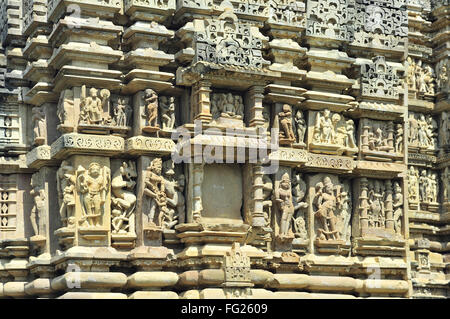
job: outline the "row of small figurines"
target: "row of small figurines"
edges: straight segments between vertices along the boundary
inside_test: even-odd
[[[104,125],[130,127],[132,123],[132,108],[124,97],[118,97],[113,105],[112,115],[103,111],[110,108],[110,92],[105,89],[99,91],[93,87],[89,91],[89,96],[86,95],[86,87],[82,87],[79,124],[90,125]],[[355,125],[354,121],[338,113],[326,109],[316,113],[314,123],[313,135],[311,141],[315,145],[337,145],[356,152],[358,148],[355,136]],[[147,89],[142,96],[142,103],[145,107],[142,116],[146,126],[157,128],[161,126],[162,130],[171,130],[175,128],[176,120],[175,113],[175,97],[159,96],[153,89]],[[404,130],[402,124],[397,123],[393,129],[388,129],[392,122],[364,119],[369,122],[368,131],[363,133],[366,146],[369,150],[402,153],[403,151],[403,134]],[[280,144],[290,145],[294,143],[304,145],[308,125],[301,109],[293,109],[289,104],[284,104],[280,112],[276,113],[272,127],[279,128]],[[408,140],[409,144],[434,150],[437,146],[438,130],[438,124],[430,114],[417,114],[410,111],[409,118],[409,133]],[[212,93],[211,98],[211,110],[214,120],[220,117],[243,119],[245,107],[241,95],[229,93]],[[35,140],[45,136],[45,114],[42,108],[34,107],[32,117],[33,129]],[[450,138],[450,124],[447,113],[444,111],[440,123],[441,146],[446,144]],[[65,123],[67,118],[67,109],[63,106],[68,103],[73,106],[73,102],[63,93],[64,97],[58,106],[58,115],[61,123]],[[268,128],[270,121],[270,110],[267,105],[262,114]],[[389,131],[394,131],[393,136],[389,136]]]
[[[137,173],[136,166],[133,161],[123,161],[111,177],[110,168],[96,162],[90,163],[88,167],[80,165],[75,169],[69,161],[64,160],[57,172],[57,184],[60,216],[64,227],[73,228],[75,224],[76,193],[78,193],[81,205],[81,218],[78,222],[80,226],[91,227],[97,227],[104,226],[103,216],[105,212],[107,196],[111,190],[111,225],[112,233],[125,234],[129,232],[134,223],[134,213],[136,209],[137,199],[135,192]],[[168,229],[172,228],[179,222],[184,222],[185,201],[184,192],[185,179],[183,174],[177,174],[173,161],[169,160],[163,163],[160,158],[156,158],[150,164],[145,172],[145,180],[144,199],[148,198],[150,205],[145,214],[148,218],[149,224]],[[32,182],[32,194],[35,204],[33,210],[35,214],[31,217],[33,226],[35,225],[37,215],[42,216],[45,198],[42,186]],[[33,227],[36,235],[38,233],[38,228]]]
[[[291,179],[288,173],[283,174],[278,186],[274,188],[272,179],[267,175],[263,176],[264,184],[264,198],[263,205],[267,226],[275,226],[275,236],[282,238],[296,237],[306,241],[308,232],[306,228],[305,209],[310,205],[304,201],[307,190],[306,184],[300,173],[296,172]],[[322,240],[349,241],[351,234],[352,201],[349,181],[342,180],[336,176],[320,174],[319,178],[313,186],[314,190],[311,202],[315,223],[314,227],[317,239]],[[403,196],[399,181],[369,179],[362,179],[360,185],[360,197],[358,211],[367,210],[368,227],[385,229],[388,210],[387,202],[390,201],[392,206],[392,216],[395,234],[401,234],[401,220],[403,213]],[[271,214],[275,214],[273,219]]]
[[[445,200],[447,196],[448,189],[450,180],[449,179],[450,177],[448,172],[448,168],[443,171],[441,175],[440,181],[438,173],[428,169],[423,168],[423,169],[414,166],[410,166],[408,170],[408,181],[409,199],[409,203],[429,203],[438,204],[439,186],[442,182],[443,195]]]

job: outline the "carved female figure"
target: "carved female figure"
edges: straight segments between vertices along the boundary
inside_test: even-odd
[[[287,104],[284,104],[281,112],[278,114],[281,127],[283,131],[282,132],[283,135],[286,139],[294,141],[295,139],[292,126],[292,113],[291,106]]]
[[[398,153],[403,153],[403,128],[402,124],[398,124],[396,125],[395,138],[395,151]]]
[[[408,172],[409,188],[408,186],[409,194],[409,200],[412,202],[419,202],[419,184],[418,175],[416,171],[413,166],[411,166]]]
[[[121,98],[119,98],[117,104],[115,105],[114,112],[114,116],[115,124],[118,126],[126,126],[127,124],[127,119],[125,111],[126,107],[124,100]]]
[[[174,97],[161,97],[160,110],[161,108],[161,116],[162,128],[165,129],[173,129],[175,124],[175,101]]]
[[[113,218],[112,223],[113,227],[113,231],[117,233],[125,231],[126,223],[134,211],[136,204],[137,197],[134,193],[134,189],[136,184],[134,180],[137,176],[136,169],[134,163],[130,161],[129,163],[123,162],[121,167],[114,173],[111,183],[112,196],[112,202],[113,208],[112,212]]]
[[[304,142],[304,140],[306,129],[306,122],[303,115],[303,112],[299,110],[297,110],[294,120],[295,121],[297,136],[297,143],[301,143],[300,144]]]
[[[35,235],[39,235],[39,231],[38,222],[39,219],[43,218],[44,213],[45,209],[45,190],[37,185],[36,186],[32,179],[31,185],[32,187],[32,191],[31,189],[30,194],[34,199],[34,205],[31,211],[31,215],[30,218],[33,230]]]
[[[294,213],[294,208],[292,200],[292,196],[291,183],[288,172],[283,175],[278,188],[275,191],[275,199],[279,206],[281,214],[279,221],[280,221],[280,237],[284,237],[288,236],[290,228],[290,223]]]
[[[158,111],[158,97],[155,91],[151,89],[146,89],[145,92],[146,111],[146,114],[142,116],[146,117],[147,123],[148,126],[153,127],[160,127],[157,123]]]
[[[74,194],[76,186],[76,180],[75,171],[68,161],[64,160],[61,165],[57,172],[57,182],[58,196],[60,209],[59,211],[63,225],[71,227],[74,226],[74,222],[75,196]]]
[[[403,201],[403,197],[402,190],[398,182],[394,182],[394,189],[393,208],[394,212],[393,213],[394,225],[394,229],[397,234],[401,234],[401,222]]]
[[[428,124],[423,114],[422,113],[419,117],[418,124],[418,137],[419,145],[422,146],[429,146],[429,141],[427,132],[428,130]]]
[[[45,137],[46,133],[45,128],[45,113],[42,107],[36,107],[32,108],[32,118],[34,138],[34,142],[39,145],[43,144]],[[42,141],[38,140],[42,138]]]

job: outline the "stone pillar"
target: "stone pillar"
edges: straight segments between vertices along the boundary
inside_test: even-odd
[[[361,143],[361,149],[364,150],[368,150],[369,148],[369,142],[368,137],[370,125],[369,127],[369,121],[366,119],[361,119],[362,124]]]
[[[201,218],[203,208],[202,203],[202,192],[203,172],[204,164],[202,163],[200,164],[193,164],[193,189],[192,216],[192,220],[187,222],[199,222]]]
[[[211,83],[207,81],[201,80],[195,84],[192,88],[191,103],[191,108],[194,113],[193,116],[194,120],[199,120],[203,123],[208,123],[211,121],[212,117],[210,110],[210,93],[212,92],[211,87]]]
[[[360,228],[363,229],[367,229],[368,227],[368,196],[368,180],[365,178],[361,178],[360,183],[360,195],[359,199],[360,201],[360,205],[359,209],[360,211],[359,215],[360,223]]]
[[[253,204],[252,221],[252,226],[261,227],[265,226],[266,223],[264,218],[263,203],[264,198],[263,197],[263,188],[264,184],[263,181],[263,177],[262,166],[257,164],[253,166],[253,200],[254,206]]]
[[[385,218],[385,229],[390,230],[394,231],[393,209],[393,200],[392,193],[393,195],[392,186],[392,181],[390,180],[386,180],[385,182],[386,192],[385,207],[386,213]]]
[[[387,143],[389,147],[391,152],[394,151],[394,125],[392,121],[389,121],[388,124],[388,132]]]
[[[263,112],[264,108],[262,103],[264,96],[264,86],[252,86],[247,93],[248,95],[247,101],[249,102],[249,111],[250,117],[248,122],[250,127],[264,126],[264,122]]]

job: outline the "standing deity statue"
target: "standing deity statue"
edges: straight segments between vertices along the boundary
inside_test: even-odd
[[[427,197],[428,199],[427,192],[429,189],[429,184],[428,186],[429,179],[428,179],[426,170],[422,170],[420,174],[419,181],[419,195],[420,201],[425,202],[427,202]]]
[[[403,211],[403,196],[401,187],[399,183],[395,181],[394,186],[393,207],[393,208],[394,229],[397,234],[401,234],[402,224],[401,217],[402,219]]]
[[[315,218],[319,221],[319,226],[317,229],[317,238],[321,240],[340,240],[340,235],[337,226],[337,219],[334,213],[337,206],[337,198],[340,197],[340,187],[335,187],[330,179],[327,175],[323,180],[323,182],[316,183],[315,191],[315,195],[313,202],[315,209]]]
[[[450,142],[450,116],[448,111],[443,111],[441,114],[440,129],[439,133],[440,141],[440,146],[444,146],[449,144]]]
[[[395,152],[399,153],[403,153],[403,147],[404,149],[403,140],[403,128],[402,124],[398,124],[396,125],[395,136]]]
[[[237,117],[242,119],[244,116],[244,106],[242,97],[238,95],[235,96],[235,101],[236,115]]]
[[[272,209],[272,199],[273,185],[272,181],[268,175],[263,175],[263,206],[264,218],[266,223],[266,227],[270,225]]]
[[[145,92],[144,100],[146,104],[145,105],[145,112],[142,116],[146,119],[146,125],[152,127],[159,127],[158,122],[157,124],[158,116],[158,96],[155,91],[151,89],[146,89]]]
[[[279,184],[279,187],[275,189],[275,200],[278,205],[280,214],[277,219],[279,222],[280,227],[279,232],[279,237],[283,238],[288,237],[291,229],[291,220],[294,214],[294,208],[292,194],[291,185],[291,181],[288,173],[284,173]]]
[[[429,127],[424,115],[422,113],[419,117],[418,122],[418,138],[419,146],[427,147],[430,145],[429,142],[428,129]]]
[[[304,118],[303,113],[301,110],[297,110],[294,120],[295,122],[297,137],[297,143],[302,144],[304,143],[304,139],[306,131],[307,125],[306,127],[306,122]]]
[[[419,128],[419,124],[413,113],[409,113],[409,143],[417,143],[418,141]]]
[[[278,113],[279,121],[281,129],[280,134],[280,138],[284,138],[291,141],[295,141],[295,138],[292,125],[292,110],[290,105],[286,104],[284,104],[282,108],[282,111]]]
[[[301,174],[296,174],[292,183],[292,189],[294,210],[293,223],[295,236],[305,240],[307,237],[307,233],[305,220],[303,215],[300,211],[308,207],[308,204],[303,201],[306,194],[306,185],[302,178]]]
[[[91,88],[89,91],[89,96],[86,96],[86,86],[83,86],[82,89],[80,107],[80,123],[85,124],[90,124],[99,125],[104,123],[103,114],[103,107],[109,100],[110,94],[109,90],[104,89],[100,91],[101,99],[98,95],[98,90],[95,88]]]
[[[409,185],[408,183],[409,197],[409,201],[411,202],[418,203],[420,199],[419,194],[419,177],[417,171],[413,168],[415,167],[411,166],[408,172],[408,179]]]
[[[163,211],[163,216],[161,220],[161,224],[162,228],[166,229],[170,229],[174,227],[178,222],[178,216],[177,211],[178,201],[177,180],[175,180],[175,170],[174,163],[171,159],[163,163],[164,172],[163,173],[163,179],[165,186],[165,196],[167,203],[167,209]]]
[[[67,227],[74,227],[75,198],[76,182],[76,178],[75,171],[68,161],[64,160],[61,165],[57,172],[57,185],[59,205],[60,209],[59,211],[63,225]]]
[[[150,198],[150,210],[148,214],[148,221],[151,226],[158,226],[162,227],[164,215],[168,213],[167,202],[167,197],[165,187],[165,181],[161,174],[162,174],[162,160],[159,158],[154,158],[147,169],[146,176],[144,194]],[[155,222],[155,216],[158,211],[158,223]]]
[[[112,233],[126,233],[130,231],[129,226],[129,221],[136,207],[137,196],[134,193],[134,189],[136,184],[135,179],[137,176],[136,168],[134,163],[130,161],[131,162],[123,162],[121,166],[116,171],[113,176],[111,181],[112,199],[112,209],[111,213],[112,217],[111,224],[112,222]]]
[[[119,98],[114,108],[114,121],[115,125],[122,127],[127,126],[127,120],[126,107],[127,107],[124,99],[123,98]]]
[[[32,108],[32,118],[31,120],[33,124],[33,135],[34,143],[37,145],[41,145],[44,143],[46,134],[45,123],[45,118],[46,120],[45,113],[43,107],[36,107]]]
[[[444,64],[443,63],[440,69],[438,69],[438,75],[436,81],[437,83],[438,89],[443,90],[448,83],[448,70],[446,65]]]
[[[407,78],[408,88],[411,90],[416,90],[417,86],[416,85],[416,66],[415,62],[410,58],[412,57],[408,57],[407,61],[408,63],[408,69]]]
[[[102,168],[99,163],[91,163],[87,170],[80,165],[77,170],[77,189],[80,194],[80,198],[82,205],[82,216],[80,223],[89,227],[97,227],[101,226],[102,220],[102,216],[104,215],[106,199],[110,183],[110,177],[109,168],[105,167]]]
[[[184,195],[185,183],[185,178],[184,174],[179,174],[178,177],[176,185],[177,197],[176,212],[177,210],[178,223],[181,224],[185,222],[186,204],[185,196]]]
[[[45,195],[45,191],[42,186],[38,185],[32,180],[31,185],[32,189],[30,193],[34,200],[34,204],[31,212],[30,219],[33,230],[35,236],[40,235],[39,230],[39,226],[38,221],[44,217],[45,209],[45,201],[46,197]]]
[[[368,195],[369,213],[369,226],[376,228],[385,228],[385,219],[386,215],[385,210],[385,205],[384,198],[385,196],[383,184],[378,180],[375,180],[373,186],[369,191]]]
[[[426,92],[426,93],[430,95],[434,95],[435,94],[435,90],[434,85],[435,87],[434,80],[433,71],[431,67],[432,66],[427,65],[424,72],[425,74]]]
[[[330,114],[330,109],[326,109],[321,112],[317,113],[315,122],[314,133],[314,141],[315,143],[319,143],[328,144],[332,142],[333,126],[332,119],[331,121]]]
[[[160,98],[160,105],[161,117],[162,129],[166,129],[171,130],[174,128],[175,124],[175,98],[173,97],[166,97],[164,96]]]

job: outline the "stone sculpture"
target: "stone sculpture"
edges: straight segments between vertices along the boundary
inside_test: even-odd
[[[157,123],[158,117],[158,96],[155,91],[151,89],[146,89],[145,92],[144,98],[145,104],[145,113],[141,115],[143,116],[146,122],[146,126],[152,128],[159,128],[159,124]]]
[[[288,173],[284,173],[282,177],[278,187],[274,190],[275,200],[279,208],[279,214],[276,218],[279,226],[279,238],[284,239],[290,237],[291,231],[291,221],[293,217],[294,213],[293,196],[292,197],[291,181]]]
[[[33,132],[34,144],[39,145],[41,145],[45,143],[46,137],[46,118],[44,110],[42,107],[34,107],[32,110],[32,118],[31,120],[33,124]]]
[[[151,163],[147,169],[146,174],[144,194],[149,197],[150,201],[150,211],[147,213],[150,226],[157,226],[162,227],[164,216],[168,214],[167,199],[165,188],[165,182],[162,176],[162,160],[159,158],[154,158]],[[155,217],[159,219],[155,220]]]
[[[67,227],[72,228],[75,224],[75,219],[74,215],[75,211],[75,202],[76,180],[75,170],[68,161],[63,161],[60,167],[57,172],[57,185],[59,205],[60,209],[59,210],[63,227]]]
[[[80,105],[80,124],[97,125],[101,125],[105,124],[104,111],[103,111],[106,107],[106,103],[109,103],[110,91],[106,89],[100,90],[100,97],[97,88],[91,88],[89,91],[89,96],[86,96],[86,86],[83,86],[82,89]]]
[[[129,225],[130,217],[134,214],[137,198],[134,192],[135,186],[136,184],[135,179],[137,175],[135,164],[131,161],[127,162],[124,161],[120,167],[115,172],[112,177],[111,184],[111,191],[112,195],[111,204],[112,204],[111,217],[112,232],[120,234],[130,232]]]
[[[292,191],[293,199],[294,213],[292,222],[293,222],[294,233],[295,237],[305,240],[307,239],[307,235],[306,224],[303,212],[301,212],[309,206],[304,200],[306,193],[306,183],[302,180],[302,175],[298,173],[295,176],[292,182]]]
[[[314,152],[321,152],[331,154],[340,154],[344,153],[348,155],[354,154],[358,151],[358,147],[356,146],[354,134],[354,123],[352,119],[347,120],[337,113],[332,114],[328,108],[324,110],[316,113],[312,140],[310,144],[310,149]]]
[[[46,199],[45,190],[42,184],[36,181],[36,177],[32,179],[31,184],[32,190],[29,192],[35,202],[31,211],[30,219],[33,231],[35,236],[42,235],[39,231],[39,222],[44,216],[46,209]]]
[[[77,188],[80,198],[82,210],[82,216],[79,222],[81,226],[92,227],[98,227],[102,226],[102,219],[105,209],[106,198],[109,192],[110,182],[110,173],[108,167],[103,167],[95,162],[89,165],[88,169],[87,169],[80,165],[77,169]]]
[[[281,129],[279,135],[279,139],[281,144],[290,144],[295,141],[295,136],[293,131],[292,118],[292,110],[290,105],[286,104],[284,104],[282,108],[282,111],[278,113],[278,117]]]
[[[173,97],[169,97],[164,96],[160,97],[160,104],[159,102],[162,127],[163,130],[168,129],[166,130],[171,130],[174,128],[175,124],[175,98]]]

